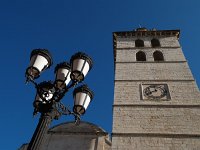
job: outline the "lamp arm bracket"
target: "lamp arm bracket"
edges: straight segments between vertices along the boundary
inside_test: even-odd
[[[65,93],[69,91],[69,89],[70,89],[76,86],[79,82],[73,82],[68,86],[66,87],[64,93],[65,91]]]
[[[73,115],[75,118],[75,124],[78,125],[80,124],[80,115],[75,113],[72,111],[70,111],[69,107],[64,106],[64,104],[60,102],[56,102],[55,105],[57,111],[62,115]]]
[[[32,78],[28,77],[27,78],[25,82],[25,84],[28,84],[30,81],[35,87],[36,89],[38,86],[38,85]]]
[[[75,125],[79,125],[80,123],[80,115],[74,113],[75,119]]]
[[[70,115],[71,113],[70,109],[65,106],[64,105],[64,104],[60,102],[56,102],[55,105],[55,107],[58,111],[60,113],[63,115]]]

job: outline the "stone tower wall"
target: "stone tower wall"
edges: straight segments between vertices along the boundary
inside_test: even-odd
[[[145,150],[180,149],[200,149],[200,107],[199,90],[193,77],[186,60],[182,52],[178,39],[179,31],[163,30],[165,31],[142,31],[118,32],[114,33],[115,74],[115,86],[113,112],[113,126],[112,149],[127,150]],[[167,99],[161,100],[148,100],[143,98],[143,85],[150,85],[152,84],[163,84],[167,85],[169,94]],[[157,50],[163,53],[164,61],[158,62],[154,61],[153,54]],[[146,55],[146,61],[136,61],[136,53],[139,51],[143,51]],[[156,38],[160,41],[161,46],[155,48],[151,47],[151,39]],[[144,47],[135,47],[135,39],[142,39],[144,42]]]

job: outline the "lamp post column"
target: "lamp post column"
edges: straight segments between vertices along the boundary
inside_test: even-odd
[[[27,150],[39,150],[42,142],[43,142],[44,136],[46,134],[53,119],[55,118],[57,110],[53,109],[51,110],[50,111],[45,113],[41,113],[41,114],[38,125],[37,126],[32,138],[28,146]]]

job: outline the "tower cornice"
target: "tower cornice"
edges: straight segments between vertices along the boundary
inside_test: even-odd
[[[133,37],[138,36],[136,37],[152,36],[152,37],[155,36],[177,36],[175,37],[179,38],[180,32],[180,30],[179,29],[173,30],[154,30],[156,29],[149,30],[145,30],[135,29],[137,30],[129,31],[123,31],[113,32],[113,36],[116,37]]]
[[[180,35],[180,31],[179,29],[171,30],[155,30],[157,29],[148,30],[145,28],[138,28],[138,29],[131,31],[121,31],[113,32],[113,41],[114,57],[114,62],[116,59],[116,54],[117,40],[115,39],[119,38],[123,38],[138,37],[138,38],[145,37],[149,37],[149,36],[153,38],[156,37],[163,37],[176,36],[178,40]]]

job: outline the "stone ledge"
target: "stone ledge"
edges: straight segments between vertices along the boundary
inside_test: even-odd
[[[112,137],[117,137],[115,136],[119,137],[117,136],[126,137],[131,137],[129,136],[134,137],[156,137],[171,138],[200,138],[200,134],[168,134],[152,133],[112,133]]]

